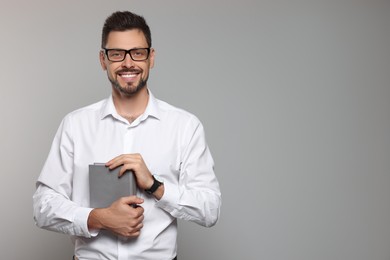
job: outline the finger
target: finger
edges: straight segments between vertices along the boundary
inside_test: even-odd
[[[118,155],[120,156],[117,156],[113,158],[107,162],[106,161],[106,166],[110,165],[115,161],[119,159],[122,155]]]
[[[127,165],[125,169],[122,170],[121,175],[123,174],[126,169],[128,170],[132,170],[133,168],[137,166],[137,160],[131,155],[124,155],[120,156],[115,159],[114,159],[106,164],[107,167],[112,170],[122,165]]]
[[[124,164],[121,168],[118,174],[118,178],[120,178],[124,173],[125,175],[126,171],[132,171],[134,170],[132,164]],[[131,172],[130,174],[132,174]]]
[[[123,160],[124,156],[123,155],[119,155],[121,156],[118,156],[112,159],[106,163],[106,166],[110,168],[111,169],[113,169],[123,164],[124,164],[124,158]]]
[[[138,237],[140,234],[140,230],[139,230],[135,232],[129,232],[128,234],[124,235],[125,237],[132,238]]]
[[[138,204],[142,204],[144,201],[145,200],[136,196],[128,196],[126,197],[122,197],[121,199],[122,203],[129,204],[127,205]]]
[[[144,219],[144,215],[142,214],[138,217],[139,223],[143,224]],[[143,214],[143,211],[142,212]]]
[[[137,223],[139,223],[143,222],[144,218],[144,208],[142,206],[134,204],[131,204],[132,209],[130,213],[129,211],[129,215],[137,221]]]
[[[140,231],[143,227],[143,223],[139,223],[138,225],[134,227],[134,231],[136,232]]]
[[[132,154],[122,154],[112,159],[106,163],[106,167],[107,166],[112,169],[124,164],[128,163],[132,161]]]
[[[138,214],[136,216],[138,217],[140,222],[142,222],[144,218],[143,212],[144,214],[144,208],[140,206],[136,207],[138,208],[135,208],[135,212]]]

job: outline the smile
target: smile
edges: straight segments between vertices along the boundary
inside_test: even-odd
[[[128,82],[132,82],[137,79],[138,76],[140,72],[136,71],[120,71],[122,72],[118,72],[118,75],[123,81]]]
[[[137,76],[137,74],[120,74],[121,77],[128,78],[133,78]]]

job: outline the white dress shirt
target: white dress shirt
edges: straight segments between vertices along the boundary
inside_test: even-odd
[[[214,163],[205,139],[203,126],[195,116],[155,98],[149,90],[149,99],[146,111],[131,124],[117,113],[111,96],[104,100],[69,113],[63,120],[56,134],[48,157],[37,182],[37,189],[33,197],[34,207],[34,218],[38,227],[71,235],[75,246],[75,254],[80,260],[103,259],[137,260],[148,259],[168,260],[176,257],[177,218],[192,221],[207,227],[213,226],[217,221],[220,213],[221,195],[218,182],[213,170]],[[89,190],[88,165],[95,163],[104,163],[119,155],[129,153],[140,153],[150,172],[164,183],[164,196],[158,201],[140,189],[136,194],[143,199],[144,219],[140,237],[130,239],[119,237],[105,230],[95,231],[87,229],[87,220],[91,209],[89,205]]]

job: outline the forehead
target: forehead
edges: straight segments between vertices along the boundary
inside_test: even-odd
[[[115,48],[128,49],[142,47],[148,47],[147,42],[145,36],[141,30],[135,29],[131,29],[133,30],[119,31],[113,31],[109,33],[107,40],[106,48]]]

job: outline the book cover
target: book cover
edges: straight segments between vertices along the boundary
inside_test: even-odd
[[[103,164],[97,163],[89,165],[89,180],[90,202],[90,208],[104,208],[110,206],[113,202],[122,197],[128,196],[136,194],[136,184],[133,173],[131,171],[127,171],[118,179],[118,175],[120,167],[111,170]]]

